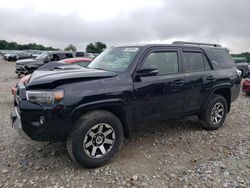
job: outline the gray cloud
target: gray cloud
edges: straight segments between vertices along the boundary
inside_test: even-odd
[[[75,44],[79,49],[83,48],[87,43],[97,41],[103,41],[109,45],[130,44],[155,40],[160,41],[176,38],[181,40],[186,39],[193,41],[213,42],[225,44],[235,52],[244,51],[250,51],[250,9],[250,0],[241,0],[237,1],[231,0],[222,0],[218,1],[214,0],[207,1],[203,0],[182,0],[180,1],[164,1],[163,6],[159,7],[139,9],[133,11],[128,14],[121,13],[115,18],[110,20],[90,22],[81,18],[76,13],[72,13],[66,16],[60,16],[56,14],[46,13],[37,13],[28,8],[23,10],[17,11],[6,10],[0,9],[0,38],[3,39],[25,43],[30,42],[35,42],[62,48],[71,43]]]

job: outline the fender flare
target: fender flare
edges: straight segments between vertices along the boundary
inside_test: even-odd
[[[205,109],[212,96],[216,90],[226,88],[226,89],[230,89],[233,85],[230,83],[224,83],[222,84],[217,84],[213,86],[206,101],[203,103],[201,110],[202,111]],[[230,106],[228,106],[228,113],[230,109]]]
[[[131,129],[132,119],[132,117],[129,117],[128,113],[126,111],[126,106],[128,106],[128,102],[123,99],[103,99],[105,100],[100,100],[83,104],[80,105],[74,108],[71,112],[69,118],[71,122],[75,122],[78,119],[80,115],[88,111],[94,110],[97,109],[105,109],[105,107],[111,107],[109,106],[116,107],[114,106],[121,108],[124,113],[123,113],[120,115],[124,117],[121,120],[120,117],[118,117],[121,121],[124,129],[125,136],[128,137],[129,137],[129,133]],[[114,112],[113,114],[117,116]]]

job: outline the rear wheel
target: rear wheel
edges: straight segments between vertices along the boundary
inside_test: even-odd
[[[227,102],[223,96],[214,94],[211,98],[206,108],[202,113],[200,116],[201,124],[205,129],[210,130],[215,130],[221,127],[223,124],[225,120],[228,109],[227,104]]]
[[[123,131],[122,125],[120,121],[116,116],[109,112],[105,111],[93,111],[87,113],[82,116],[76,124],[69,137],[67,141],[67,149],[70,156],[75,162],[86,167],[92,168],[101,166],[108,162],[119,149],[122,145],[124,136]]]

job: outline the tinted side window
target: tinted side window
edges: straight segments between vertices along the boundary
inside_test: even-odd
[[[211,49],[212,52],[214,57],[214,61],[215,61],[220,64],[221,67],[224,68],[229,68],[234,66],[234,62],[233,62],[232,58],[226,50],[220,49]]]
[[[60,60],[59,56],[57,54],[53,54],[52,57],[51,61],[56,61]]]
[[[73,57],[72,53],[69,53],[65,54],[66,58],[73,58]]]
[[[210,66],[205,56],[200,52],[183,52],[184,68],[185,72],[195,72],[199,71],[210,70]]]
[[[154,53],[150,53],[150,54],[146,59],[144,64],[151,65],[153,65],[157,67],[159,71],[158,75],[167,74],[178,73],[178,57],[177,52],[152,52]]]

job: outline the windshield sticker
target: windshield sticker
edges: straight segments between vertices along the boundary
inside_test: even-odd
[[[135,52],[139,49],[137,48],[126,48],[122,51],[127,52]]]

